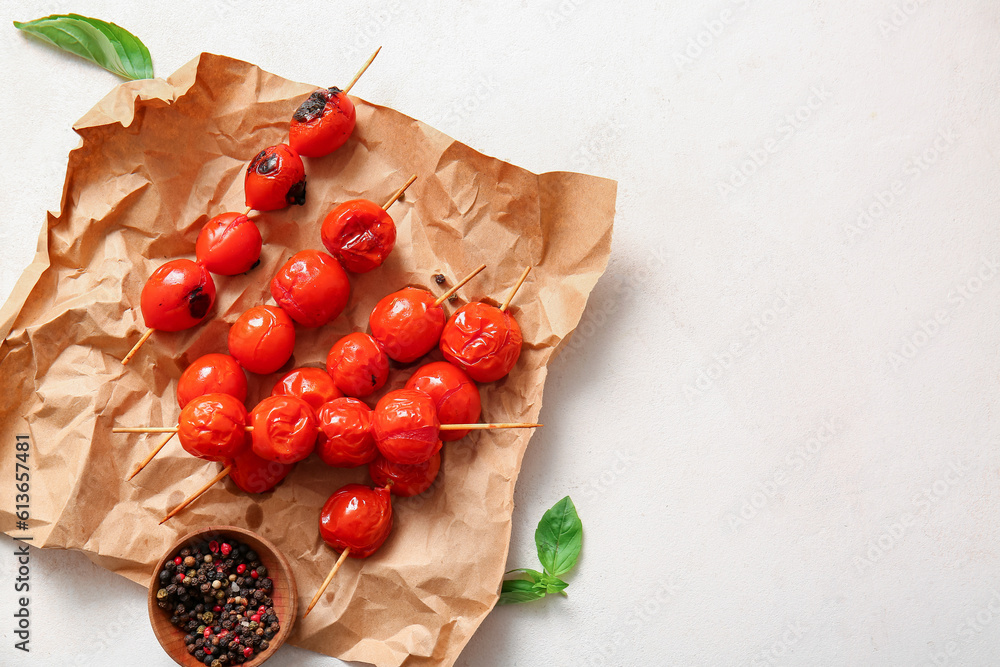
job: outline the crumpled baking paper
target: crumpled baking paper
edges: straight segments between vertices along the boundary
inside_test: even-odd
[[[96,563],[146,586],[155,562],[178,535],[205,524],[233,524],[257,531],[278,545],[292,562],[303,608],[337,557],[318,537],[318,511],[329,494],[347,482],[367,482],[366,469],[330,469],[312,455],[272,492],[251,497],[226,479],[166,525],[157,524],[169,509],[216,474],[218,467],[187,455],[175,440],[131,483],[123,480],[162,436],[111,434],[113,425],[175,425],[178,414],[176,380],[189,362],[207,352],[225,352],[228,327],[246,308],[269,301],[268,281],[293,252],[319,248],[321,219],[337,202],[360,197],[382,203],[414,173],[419,177],[390,212],[398,227],[398,244],[383,268],[353,277],[350,305],[336,321],[319,329],[299,329],[292,366],[322,365],[331,343],[350,331],[367,329],[367,316],[378,299],[409,284],[441,292],[482,262],[489,267],[460,291],[460,302],[481,299],[501,301],[527,264],[534,269],[512,305],[525,337],[522,356],[509,377],[481,388],[484,421],[537,421],[548,364],[574,329],[609,256],[616,190],[614,181],[572,173],[536,174],[479,153],[413,118],[357,98],[357,129],[346,145],[328,157],[307,160],[307,205],[255,216],[265,241],[260,265],[244,276],[216,276],[218,299],[207,323],[181,333],[156,332],[128,367],[119,362],[144,329],[138,305],[143,283],[166,260],[193,256],[196,235],[210,216],[243,209],[243,177],[247,162],[263,147],[286,140],[289,116],[315,87],[283,79],[245,62],[203,53],[168,79],[122,83],[75,125],[82,144],[71,152],[59,215],[48,214],[35,257],[0,312],[0,441],[12,445],[18,432],[31,435],[31,532],[35,546],[80,549]],[[451,665],[497,599],[509,545],[513,490],[531,430],[479,432],[445,446],[440,476],[428,493],[394,501],[396,527],[380,551],[366,560],[348,559],[318,607],[297,624],[290,643],[340,658],[380,665]],[[278,375],[251,378],[250,406],[267,394]],[[386,390],[401,386],[417,364],[394,367]],[[0,479],[14,479],[14,456],[0,458]],[[20,535],[9,505],[0,512],[11,535]],[[443,287],[432,281],[437,272],[448,277]]]

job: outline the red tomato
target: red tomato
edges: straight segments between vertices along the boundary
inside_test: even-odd
[[[325,404],[342,396],[330,375],[323,369],[307,367],[302,367],[291,371],[283,376],[274,386],[271,393],[272,396],[294,396],[305,400],[315,412]]]
[[[351,557],[362,558],[370,556],[384,543],[392,528],[392,508],[389,491],[383,488],[373,488],[359,484],[349,484],[334,492],[323,506],[320,515],[320,533],[324,541],[333,548],[340,551],[349,548]]]
[[[246,401],[248,390],[247,378],[243,370],[233,357],[225,354],[213,353],[201,356],[190,364],[180,376],[177,387],[177,396],[180,407],[184,408],[192,399],[206,394],[217,393],[230,394],[242,403]]]
[[[246,205],[254,210],[263,211],[277,210],[293,204],[304,205],[306,195],[306,177],[303,163],[297,152],[284,143],[265,148],[253,158],[248,167],[245,179],[245,189]]]
[[[242,402],[230,395],[218,393],[196,397],[182,409],[178,423],[178,434],[182,447],[193,456],[212,461],[228,461],[246,447],[247,412]]]
[[[255,223],[243,214],[230,212],[221,214],[211,219],[203,226],[196,243],[196,254],[199,262],[213,273],[230,276],[247,272],[256,265],[259,260],[262,246],[262,237]]]
[[[187,259],[178,259],[166,263],[155,270],[145,284],[141,293],[140,304],[146,328],[171,332],[185,329],[195,326],[205,318],[214,303],[216,290],[213,279],[204,266]]]
[[[234,457],[229,477],[242,490],[249,493],[262,493],[272,490],[290,473],[294,466],[265,460],[256,455],[252,448],[248,447]]]
[[[408,497],[421,494],[432,486],[439,472],[441,461],[440,452],[436,452],[428,462],[412,465],[402,465],[393,463],[381,455],[369,464],[369,473],[376,485],[384,487],[390,483],[389,489],[392,494],[403,497]]]
[[[317,448],[320,458],[328,465],[336,467],[355,467],[372,461],[378,455],[371,429],[371,410],[365,403],[353,398],[339,398],[322,406],[317,414],[320,432]]]
[[[325,253],[314,250],[304,250],[293,255],[276,274],[271,283],[270,290],[276,302],[293,320],[307,327],[318,327],[328,323],[340,315],[348,302],[350,291],[350,284],[347,274],[338,262]]]
[[[446,359],[463,370],[476,381],[484,383],[496,381],[509,373],[519,358],[522,344],[522,334],[516,321],[510,313],[485,303],[473,302],[459,308],[446,323],[440,339],[440,348]]]
[[[315,448],[318,432],[317,421],[313,410],[303,399],[290,396],[272,396],[262,400],[252,411],[250,417],[253,428],[252,437],[252,445],[254,453],[265,460],[286,464],[295,463],[308,457]]]
[[[301,155],[309,157],[322,157],[331,153],[346,142],[355,127],[356,117],[355,107],[347,95],[338,88],[332,87],[328,89],[320,89],[311,94],[294,113],[289,128],[289,145]]]
[[[294,324],[285,312],[276,306],[263,305],[252,307],[241,315],[231,327],[228,337],[229,352],[245,369],[258,374],[265,374],[277,371],[289,360],[294,350],[295,338]]]
[[[466,424],[478,422],[481,414],[481,400],[478,388],[465,372],[447,362],[432,362],[419,368],[406,383],[405,388],[420,391],[429,395],[434,402],[440,422],[444,424]],[[469,433],[468,429],[459,431],[441,431],[440,438],[444,441],[452,441],[460,439]]]
[[[367,334],[356,332],[343,337],[333,345],[328,355],[326,364],[328,373],[333,377],[337,386],[345,396],[360,397],[367,396],[381,388],[387,382],[389,365],[387,357],[374,338]]]
[[[390,358],[403,363],[411,362],[421,357],[437,346],[447,318],[442,308],[435,304],[436,297],[425,289],[408,287],[387,296],[380,300],[371,313],[369,320],[372,335]]]
[[[379,205],[367,200],[360,199],[344,202],[333,209],[325,218],[320,231],[323,243],[329,252],[341,262],[347,270],[356,273],[368,272],[380,266],[393,249],[396,237],[396,230],[392,218]]]
[[[439,429],[440,425],[433,400],[425,393],[413,390],[399,389],[388,393],[379,400],[374,410],[373,419],[373,433],[378,450],[386,458],[395,463],[409,465],[427,462],[440,448]]]

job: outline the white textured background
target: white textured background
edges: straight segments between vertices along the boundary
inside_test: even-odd
[[[1000,660],[1000,596],[998,355],[1000,212],[998,192],[1000,7],[995,0],[733,0],[637,3],[579,0],[520,3],[444,0],[422,8],[398,0],[301,3],[181,0],[144,7],[107,0],[4,3],[0,18],[0,296],[6,296],[31,257],[45,209],[57,206],[67,152],[78,142],[69,126],[118,82],[114,76],[18,35],[9,22],[69,10],[118,22],[147,42],[162,77],[204,50],[246,59],[287,78],[327,85],[345,81],[378,43],[386,48],[355,92],[430,123],[474,147],[537,172],[569,168],[620,180],[611,265],[596,289],[571,347],[551,368],[541,430],[531,442],[517,488],[510,568],[534,564],[533,527],[546,507],[569,492],[585,523],[585,547],[566,598],[494,610],[464,652],[460,665],[996,665]],[[169,664],[148,627],[143,590],[71,553],[32,553],[32,654],[12,651],[13,543],[0,539],[0,663],[43,665]],[[270,664],[317,666],[338,661],[287,647]],[[12,481],[0,480],[2,503],[13,503]]]

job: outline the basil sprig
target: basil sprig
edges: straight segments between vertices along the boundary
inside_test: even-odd
[[[573,568],[581,551],[583,527],[571,498],[567,495],[544,514],[535,532],[535,539],[538,556],[543,568],[542,572],[527,568],[512,569],[508,574],[517,573],[520,578],[503,580],[499,604],[509,604],[533,601],[555,593],[566,596],[564,590],[568,585],[561,577]]]
[[[61,49],[72,53],[96,64],[117,75],[129,80],[153,78],[153,66],[148,48],[133,34],[115,24],[75,14],[53,15],[28,22],[12,22],[16,28],[48,42]]]

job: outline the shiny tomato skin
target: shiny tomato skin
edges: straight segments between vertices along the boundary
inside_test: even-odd
[[[393,514],[389,490],[382,488],[374,488],[359,484],[349,484],[335,491],[325,503],[320,514],[320,534],[324,541],[333,548],[339,551],[349,548],[351,558],[365,558],[371,555],[384,543],[391,531],[393,522]]]
[[[347,305],[350,294],[350,282],[342,266],[331,255],[315,250],[304,250],[293,255],[276,274],[271,283],[270,291],[277,304],[295,321],[306,327],[320,327],[337,318]]]
[[[444,424],[467,424],[479,422],[481,412],[481,399],[478,387],[465,372],[448,362],[431,362],[417,369],[407,382],[404,388],[424,392],[430,396],[434,402],[440,422]],[[459,431],[441,431],[440,438],[444,441],[452,441],[460,439],[469,433],[467,429]]]
[[[439,436],[439,422],[433,400],[422,392],[404,389],[389,392],[380,399],[375,407],[372,422],[376,445],[380,453],[391,462],[406,465],[413,465],[428,461],[441,447]]]
[[[289,129],[289,145],[301,155],[314,158],[328,155],[344,144],[352,133],[356,123],[356,111],[353,103],[347,95],[335,86],[330,88],[317,90],[306,99],[293,115]]]
[[[245,372],[233,357],[227,354],[211,353],[198,358],[187,367],[178,380],[177,395],[179,406],[183,409],[192,399],[206,394],[217,393],[229,394],[244,404],[248,393],[248,385]]]
[[[335,467],[354,467],[371,462],[378,453],[371,429],[371,409],[360,400],[345,397],[336,399],[327,403],[320,408],[317,414],[320,432],[317,447],[318,456],[328,465]]]
[[[178,436],[182,446],[186,451],[196,457],[211,461],[227,462],[246,447],[247,412],[242,402],[230,395],[218,393],[205,395],[194,398],[181,411],[178,422]]]
[[[407,287],[385,297],[377,303],[370,316],[369,323],[372,335],[391,359],[404,363],[412,362],[426,354],[437,346],[447,318],[440,305],[435,305],[436,297],[425,289]]]
[[[348,271],[355,273],[362,273],[370,271],[380,266],[392,251],[396,238],[396,229],[392,218],[378,205],[368,200],[358,199],[344,202],[333,209],[324,219],[321,230],[323,244],[331,254],[339,260]]]
[[[327,358],[327,371],[333,378],[338,388],[346,396],[359,398],[367,396],[381,388],[388,379],[389,359],[372,336],[364,333],[356,332],[343,337],[332,346]]]
[[[246,205],[254,210],[267,211],[282,209],[293,204],[301,205],[305,203],[306,191],[306,177],[303,163],[297,152],[286,144],[278,144],[264,149],[254,157],[248,166],[245,178],[245,191]]]
[[[402,497],[408,497],[421,494],[432,486],[439,472],[441,463],[441,455],[439,450],[426,462],[413,465],[402,465],[391,462],[383,456],[379,456],[369,464],[369,473],[374,483],[378,486],[384,487],[390,483],[389,489],[392,494]]]
[[[303,367],[294,369],[283,376],[274,386],[271,393],[272,396],[293,396],[303,399],[316,411],[325,404],[342,396],[333,379],[325,370],[319,368]]]
[[[250,417],[253,428],[252,437],[252,445],[254,453],[265,460],[286,464],[292,464],[307,458],[315,448],[318,434],[318,424],[313,409],[302,399],[291,396],[271,396],[264,399],[252,410]]]
[[[170,332],[183,330],[195,326],[204,320],[214,303],[216,295],[216,288],[211,275],[205,267],[188,259],[180,259],[167,262],[154,271],[146,282],[141,293],[140,305],[146,328]]]
[[[228,276],[237,275],[249,271],[259,261],[262,245],[262,237],[257,225],[244,214],[229,212],[213,217],[203,226],[196,243],[196,254],[199,262],[211,272]]]
[[[523,340],[519,325],[510,313],[485,303],[473,302],[459,308],[448,320],[441,335],[440,348],[446,360],[462,369],[475,381],[485,383],[496,381],[507,375],[516,363],[520,355]]]
[[[252,307],[242,314],[231,327],[228,337],[229,353],[247,370],[254,373],[263,374],[275,372],[289,360],[294,350],[295,338],[294,324],[287,314],[276,306],[265,305]]]
[[[288,465],[262,459],[253,452],[252,447],[248,447],[235,456],[232,462],[232,468],[229,474],[230,479],[242,490],[249,493],[263,493],[274,489],[294,468],[294,464]]]

